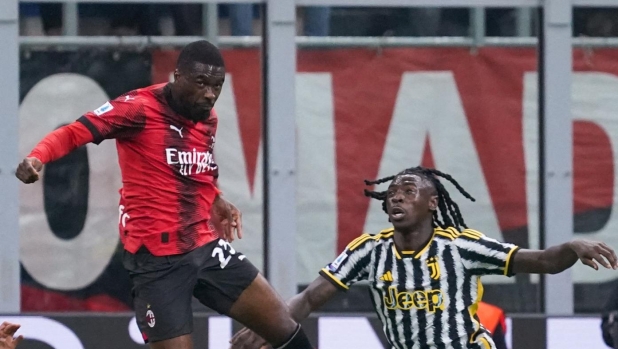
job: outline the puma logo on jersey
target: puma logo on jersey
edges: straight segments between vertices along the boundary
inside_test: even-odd
[[[392,275],[391,271],[389,271],[385,273],[379,278],[379,280],[387,282],[392,282],[394,280]]]
[[[431,279],[435,280],[439,280],[441,275],[440,266],[439,268],[438,259],[435,255],[434,257],[427,258],[427,263],[431,273],[430,274]]]
[[[180,128],[180,129],[173,125],[170,125],[170,129],[171,129],[177,132],[182,139],[183,137],[182,133],[183,127]]]

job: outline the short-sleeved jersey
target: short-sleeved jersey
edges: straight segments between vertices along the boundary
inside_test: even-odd
[[[473,230],[458,231],[450,227],[449,229],[435,229],[433,235],[423,248],[416,251],[401,251],[394,245],[394,229],[385,230],[376,235],[364,235],[351,242],[337,259],[325,267],[320,274],[339,288],[344,290],[357,281],[369,281],[372,299],[377,313],[383,324],[383,329],[392,347],[398,349],[496,349],[489,333],[480,325],[476,311],[483,292],[480,275],[495,274],[511,276],[512,259],[518,248],[514,245],[499,242]]]
[[[218,117],[214,113],[204,122],[194,122],[175,113],[169,105],[169,91],[165,84],[159,84],[129,92],[84,115],[78,120],[90,130],[97,144],[106,139],[116,139],[119,163],[122,176],[122,187],[120,191],[119,224],[120,236],[126,250],[134,253],[143,245],[155,256],[175,255],[188,252],[217,238],[217,233],[209,221],[211,208],[217,192],[215,184],[219,172],[213,156]]]

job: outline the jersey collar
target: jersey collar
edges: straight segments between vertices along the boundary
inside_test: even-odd
[[[399,249],[396,245],[393,238],[393,245],[392,247],[394,252],[397,259],[407,258],[411,258],[418,259],[428,250],[435,237],[436,233],[436,229],[434,229],[433,233],[426,243],[423,246],[423,247],[416,251],[404,251]]]

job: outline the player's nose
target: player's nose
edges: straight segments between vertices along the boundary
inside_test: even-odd
[[[207,99],[212,101],[213,100],[217,97],[216,96],[213,90],[214,89],[208,88],[203,96]]]
[[[404,197],[402,193],[399,191],[398,191],[393,195],[391,197],[391,201],[394,202],[402,202]]]

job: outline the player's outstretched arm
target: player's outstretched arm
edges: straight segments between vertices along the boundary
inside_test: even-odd
[[[598,270],[598,263],[609,269],[618,269],[618,259],[613,249],[604,243],[578,239],[570,242],[566,243],[543,250],[520,250],[515,254],[513,262],[513,271],[515,274],[522,273],[555,274],[559,273],[573,266],[578,260],[596,270]]]
[[[23,336],[19,336],[16,338],[14,338],[15,333],[20,327],[20,325],[9,323],[4,321],[0,326],[0,349],[12,349],[16,348],[19,343],[23,340]]]
[[[301,293],[291,298],[288,302],[289,310],[294,320],[300,323],[309,316],[309,314],[319,308],[336,294],[338,290],[335,286],[323,277],[319,276]],[[231,344],[231,349],[259,349],[267,345],[266,341],[253,332],[246,328],[244,328],[235,335],[230,342]]]
[[[15,173],[16,177],[21,181],[27,184],[33,183],[39,180],[40,176],[39,174],[45,164],[61,158],[77,148],[88,143],[93,141],[93,137],[89,130],[82,124],[78,122],[64,126],[50,133],[41,140],[27,157],[19,164]]]
[[[318,309],[334,296],[339,291],[333,284],[323,277],[319,276],[302,292],[289,300],[288,305],[290,309],[290,312],[295,321],[301,322],[308,317],[310,313]]]

